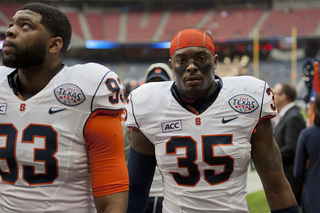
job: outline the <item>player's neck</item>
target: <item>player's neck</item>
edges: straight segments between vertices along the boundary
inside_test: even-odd
[[[198,99],[189,99],[186,97],[180,92],[175,84],[173,84],[172,89],[172,93],[174,97],[181,106],[185,108],[191,112],[195,114],[200,114],[203,112],[214,102],[218,95],[221,89],[221,85],[219,81],[220,80],[217,80],[215,90],[205,97]]]
[[[37,67],[40,69],[38,69],[34,67],[31,69],[18,69],[17,75],[15,78],[15,82],[17,86],[19,92],[22,96],[24,100],[26,100],[33,96],[43,89],[50,81],[59,71],[60,70],[62,65],[59,66],[54,69],[50,70],[46,70],[42,67]]]

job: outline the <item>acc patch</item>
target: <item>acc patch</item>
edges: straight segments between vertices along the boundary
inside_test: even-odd
[[[86,99],[84,94],[81,89],[77,86],[73,84],[63,84],[54,89],[54,93],[58,101],[65,105],[70,106],[75,106],[80,104]]]
[[[231,107],[237,112],[247,114],[245,113],[250,113],[256,110],[259,106],[258,102],[252,97],[248,95],[244,94],[240,94],[231,98],[228,102]]]
[[[175,131],[179,131],[182,130],[182,122],[179,120],[175,121],[173,121],[162,123],[161,124],[162,129],[163,133]]]

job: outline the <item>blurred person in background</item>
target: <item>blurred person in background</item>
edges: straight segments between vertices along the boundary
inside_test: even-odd
[[[172,72],[170,68],[167,64],[163,63],[153,63],[155,64],[151,64],[147,70],[144,78],[144,82],[146,83],[153,82],[172,81],[174,80]]]
[[[289,183],[284,175],[280,151],[273,137],[273,129],[270,119],[277,114],[271,89],[266,82],[249,76],[233,77],[220,77],[215,75],[219,55],[214,54],[214,45],[212,37],[207,33],[201,30],[193,28],[187,28],[175,35],[171,41],[169,65],[174,75],[175,81],[152,83],[144,84],[129,94],[129,103],[125,106],[129,114],[125,124],[132,129],[132,136],[128,167],[130,183],[128,212],[145,212],[148,201],[150,188],[153,178],[154,171],[157,164],[162,176],[164,191],[163,212],[198,212],[249,212],[246,201],[246,194],[247,176],[250,158],[252,158],[263,185],[266,196],[272,213],[289,212],[299,213],[299,208]]]
[[[20,7],[11,20],[5,33],[5,39],[2,50],[2,61],[4,66],[0,67],[0,205],[0,213],[6,213],[31,212],[35,213],[54,212],[100,213],[113,212],[117,213],[126,212],[127,206],[129,185],[127,168],[123,152],[123,135],[119,115],[124,109],[123,92],[124,88],[116,74],[104,66],[95,63],[91,63],[69,67],[63,64],[63,60],[71,39],[72,29],[68,17],[58,9],[41,3],[31,3]]]
[[[156,167],[154,175],[152,184],[150,190],[149,199],[146,211],[145,213],[162,213],[163,192],[163,187],[161,174],[160,173],[158,167]],[[150,65],[146,72],[145,77],[145,83],[153,82],[172,81],[173,81],[173,76],[172,72],[170,68],[167,64],[163,63],[155,63]]]
[[[316,97],[314,104],[314,113],[315,117],[312,126],[302,130],[299,136],[296,152],[294,167],[294,175],[303,185],[301,205],[303,213],[313,213],[320,212],[320,147],[320,92]]]
[[[301,200],[302,184],[298,181],[296,179],[293,174],[293,170],[296,147],[298,138],[301,131],[303,129],[306,127],[306,123],[302,116],[298,107],[296,106],[295,101],[297,95],[296,90],[290,83],[283,82],[275,85],[273,91],[274,95],[274,99],[278,112],[279,121],[275,128],[274,132],[274,136],[280,150],[285,174],[291,186],[299,205]]]

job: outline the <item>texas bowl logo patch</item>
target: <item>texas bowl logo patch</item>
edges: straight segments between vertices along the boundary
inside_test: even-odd
[[[61,85],[55,89],[54,88],[54,93],[58,101],[65,105],[70,106],[74,106],[78,105],[84,101],[86,99],[84,94],[81,89],[77,86],[73,84],[65,84]]]
[[[259,106],[258,102],[252,97],[248,95],[244,94],[240,94],[231,98],[228,102],[231,107],[237,112],[247,114],[245,113],[250,113],[256,110]]]

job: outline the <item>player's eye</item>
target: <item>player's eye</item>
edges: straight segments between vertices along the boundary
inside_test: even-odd
[[[183,58],[178,58],[177,61],[179,63],[184,63],[186,60]]]
[[[22,27],[23,29],[27,29],[31,28],[29,24],[27,23],[22,23]]]
[[[201,62],[207,61],[205,60],[208,59],[204,56],[200,56],[198,60]]]

